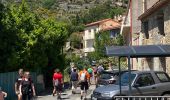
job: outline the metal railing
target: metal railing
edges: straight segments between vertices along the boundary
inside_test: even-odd
[[[115,96],[115,98],[114,96],[115,100],[170,100],[170,96]]]

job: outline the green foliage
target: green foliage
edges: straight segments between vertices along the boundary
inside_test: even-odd
[[[116,15],[118,15],[122,14],[125,10],[123,8],[119,7],[114,7],[109,4],[111,4],[109,1],[103,4],[100,4],[93,8],[89,9],[89,12],[85,13],[83,11],[80,15],[83,23],[88,23],[97,21],[103,19],[108,18],[112,18]]]
[[[0,22],[0,49],[1,53],[0,62],[0,66],[1,71],[5,71],[6,70],[8,71],[17,69],[21,67],[23,67],[26,69],[32,70],[37,69],[41,69],[49,66],[51,67],[55,67],[58,63],[60,67],[64,66],[64,59],[62,55],[61,49],[62,49],[69,35],[68,29],[68,25],[64,23],[58,22],[55,19],[51,18],[47,18],[45,19],[40,16],[37,16],[35,13],[31,12],[29,8],[25,2],[23,2],[20,6],[12,5],[9,7],[5,7],[0,9],[0,13],[1,17]]]
[[[42,4],[43,7],[49,9],[56,3],[56,0],[41,0]]]
[[[95,42],[94,49],[95,47],[95,52],[89,53],[88,57],[90,58],[88,59],[94,60],[98,60],[104,58],[108,57],[106,56],[104,50],[105,52],[105,47],[107,46],[120,45],[118,46],[123,45],[124,41],[122,36],[120,35],[119,35],[115,38],[110,38],[110,31],[103,31],[105,32],[101,32],[97,34],[96,34],[95,38]]]

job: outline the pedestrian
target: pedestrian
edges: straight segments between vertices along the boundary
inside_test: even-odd
[[[96,65],[93,66],[94,79],[95,84],[97,84],[97,71],[98,69]]]
[[[53,77],[53,85],[54,87],[53,92],[53,96],[55,96],[56,92],[58,97],[56,98],[61,99],[61,95],[63,82],[63,76],[60,71],[59,69],[55,69],[55,71]]]
[[[70,78],[71,76],[72,88],[72,93],[75,94],[76,92],[77,87],[78,83],[78,75],[77,70],[78,69],[74,68],[73,73],[72,71]]]
[[[19,74],[15,82],[15,92],[18,98],[18,100],[22,100],[22,96],[20,94],[19,87],[23,79],[23,69],[19,69],[18,74]]]
[[[7,93],[3,91],[2,90],[0,86],[0,100],[5,100],[3,99],[7,97]]]
[[[30,100],[34,97],[32,96],[36,96],[34,84],[31,78],[30,77],[30,73],[31,72],[28,71],[24,72],[24,77],[22,81],[21,80],[20,89],[20,93],[22,96],[22,100]]]
[[[91,84],[91,80],[93,75],[93,70],[90,66],[87,70],[90,76],[89,81],[88,79],[89,83],[90,84]]]
[[[86,100],[86,97],[87,91],[89,88],[88,79],[90,76],[87,71],[85,67],[83,70],[79,72],[79,77],[80,83],[81,87],[80,85],[81,91],[81,100],[83,99],[83,95]]]
[[[104,71],[103,65],[101,63],[98,67],[97,72],[99,75]]]
[[[70,80],[69,85],[69,89],[73,88],[72,87],[72,85],[71,76],[70,78],[72,71],[73,73],[74,67],[75,69],[75,65],[72,61],[70,64],[70,67],[68,68],[68,72]]]

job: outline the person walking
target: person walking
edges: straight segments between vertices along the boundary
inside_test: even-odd
[[[77,87],[78,83],[78,75],[77,70],[78,69],[74,68],[73,73],[72,71],[70,78],[71,76],[72,88],[72,93],[75,94],[76,92]]]
[[[94,83],[97,84],[97,73],[98,69],[96,65],[93,66],[94,79]]]
[[[7,97],[7,93],[3,91],[2,90],[0,86],[0,100],[5,100],[3,99]]]
[[[53,85],[54,87],[53,92],[53,96],[55,96],[56,92],[58,97],[56,98],[61,99],[61,95],[63,82],[63,76],[60,71],[59,69],[55,69],[55,72],[53,76]]]
[[[81,91],[81,100],[83,99],[83,97],[86,99],[87,90],[89,89],[88,79],[90,76],[87,71],[85,67],[83,70],[79,72],[79,77],[80,83],[81,87],[80,85]]]
[[[35,89],[33,82],[30,77],[30,72],[26,71],[25,73],[24,71],[24,77],[22,81],[21,80],[20,89],[20,95],[22,95],[22,100],[31,100],[33,96],[36,96]]]
[[[15,82],[15,92],[18,98],[18,100],[22,100],[22,96],[20,94],[19,87],[23,79],[23,69],[19,69],[18,74],[19,74],[18,77]]]
[[[91,82],[93,75],[93,70],[90,66],[87,70],[90,76],[88,81],[91,86]]]

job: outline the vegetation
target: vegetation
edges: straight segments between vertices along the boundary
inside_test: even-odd
[[[30,10],[26,3],[22,1],[22,3],[19,7],[15,5],[7,6],[3,6],[1,3],[0,14],[0,51],[1,55],[0,60],[0,70],[1,72],[13,70],[23,67],[26,69],[32,70],[45,68],[49,66],[53,68],[57,65],[61,67],[64,66],[64,58],[63,58],[61,50],[65,43],[69,35],[68,29],[69,27],[67,24],[59,22],[52,18],[43,18],[30,11]]]

